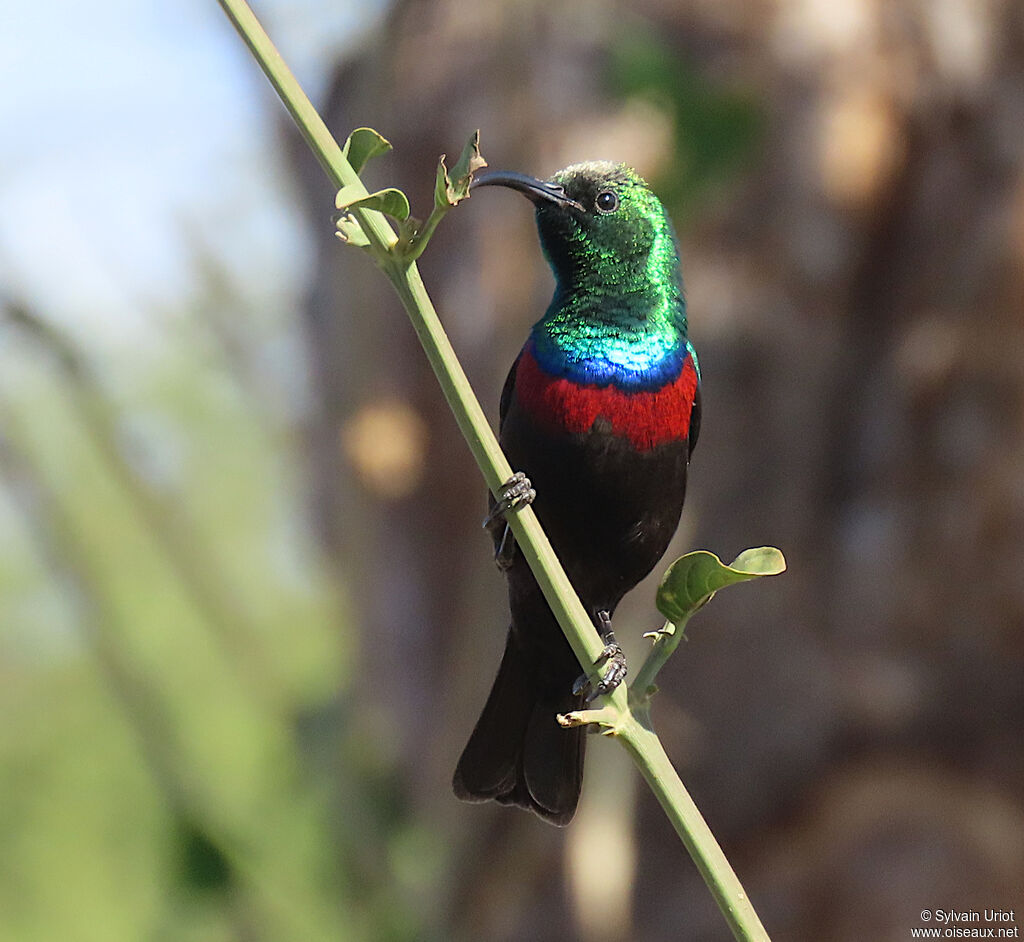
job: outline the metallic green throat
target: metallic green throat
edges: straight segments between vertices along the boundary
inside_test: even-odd
[[[556,174],[552,181],[571,193],[589,213],[538,204],[537,219],[544,251],[557,280],[555,295],[543,318],[533,327],[532,336],[538,361],[547,372],[584,382],[613,383],[626,387],[651,388],[677,375],[686,353],[686,311],[678,252],[671,223],[659,200],[635,172],[623,166],[598,162],[574,165]],[[587,187],[598,171],[603,184]],[[616,208],[602,213],[600,207],[603,202]]]

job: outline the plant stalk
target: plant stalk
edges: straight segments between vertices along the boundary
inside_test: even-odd
[[[698,869],[734,935],[741,942],[770,942],[769,937],[732,867],[699,810],[683,784],[653,729],[646,708],[633,708],[616,726],[614,733],[629,753],[661,805]]]

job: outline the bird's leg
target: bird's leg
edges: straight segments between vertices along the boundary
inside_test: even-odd
[[[501,571],[506,572],[511,569],[516,545],[514,536],[509,525],[505,522],[503,533],[494,555],[495,563]]]
[[[598,697],[610,693],[616,689],[626,677],[627,667],[625,657],[614,636],[609,613],[603,610],[596,613],[599,634],[606,644],[595,662],[596,667],[607,662],[608,666],[599,682],[593,686],[584,702],[589,703]],[[573,693],[578,695],[591,686],[590,678],[584,673],[574,682]]]
[[[533,488],[530,481],[523,472],[519,471],[503,484],[494,505],[485,519],[483,524],[484,528],[491,528],[495,521],[504,518],[507,512],[532,503],[536,496],[536,492]]]
[[[495,553],[495,561],[500,569],[507,570],[511,567],[515,544],[511,529],[504,519],[507,512],[532,503],[536,496],[536,492],[527,476],[521,471],[516,473],[504,483],[495,502],[483,524],[484,528],[494,531],[498,525],[504,523],[503,533]]]

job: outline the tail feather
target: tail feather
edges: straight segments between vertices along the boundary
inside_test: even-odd
[[[485,706],[456,768],[453,785],[456,796],[465,801],[491,800],[524,808],[559,826],[568,825],[577,807],[582,781],[585,740],[582,728],[565,729],[556,724],[556,714],[569,712],[581,706],[581,698],[572,694],[568,682],[562,692],[547,691],[538,685],[539,673],[510,634],[499,671]]]

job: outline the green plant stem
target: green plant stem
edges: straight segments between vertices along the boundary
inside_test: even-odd
[[[631,683],[631,693],[644,701],[648,698],[658,673],[668,660],[685,635],[686,621],[674,626],[671,622],[666,622],[665,626],[657,632],[653,645],[647,657]]]
[[[624,744],[662,804],[722,910],[736,938],[742,942],[767,942],[768,938],[730,865],[682,784],[651,726],[644,706],[631,711],[625,682],[606,699],[608,705],[591,715]],[[395,249],[397,236],[381,214],[356,207],[352,211],[371,243],[372,252],[399,295],[463,435],[494,495],[513,474],[446,336],[414,263]],[[218,0],[252,51],[334,183],[366,190],[243,0]],[[580,663],[596,678],[599,672],[593,667],[602,647],[592,623],[570,583],[531,507],[525,507],[507,517],[518,543]]]
[[[615,732],[658,799],[716,901],[736,939],[742,942],[771,942],[741,884],[719,844],[684,786],[651,725],[647,709],[635,709],[620,720]]]
[[[435,206],[428,218],[407,244],[401,246],[402,257],[405,261],[410,263],[419,258],[441,220],[447,215],[448,208],[443,209]]]

